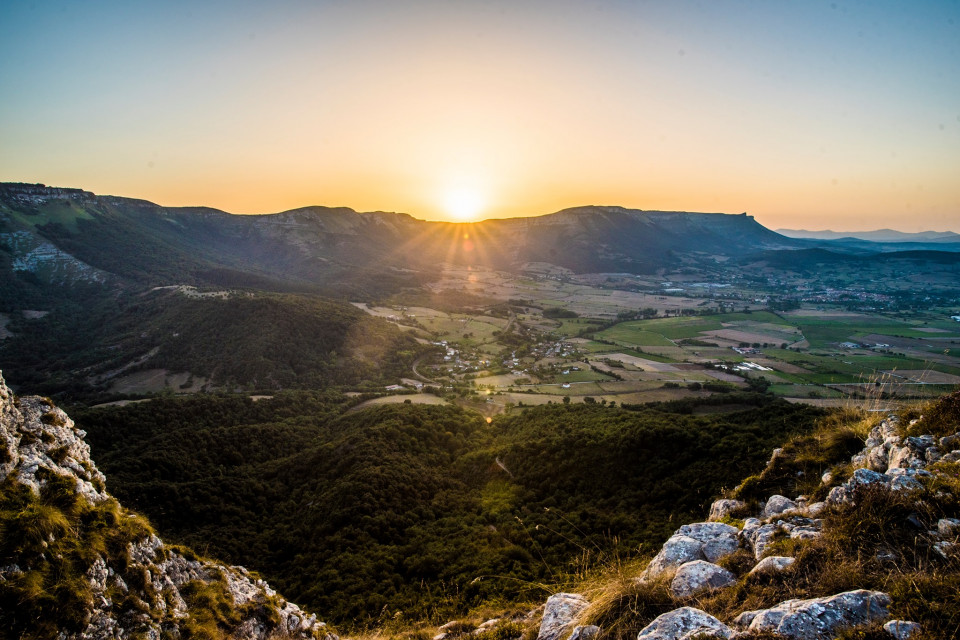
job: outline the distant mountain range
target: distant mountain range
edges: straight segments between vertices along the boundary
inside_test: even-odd
[[[786,229],[778,229],[777,233],[791,238],[804,239],[815,239],[828,240],[847,239],[851,238],[873,242],[896,243],[906,242],[941,243],[947,243],[960,242],[960,234],[949,231],[942,232],[932,231],[927,231],[911,233],[888,229],[884,229],[869,231],[860,231],[840,232],[828,230],[815,231]]]
[[[441,264],[472,264],[515,272],[531,262],[545,262],[577,272],[616,272],[651,273],[694,260],[768,250],[799,248],[805,244],[768,230],[748,215],[633,210],[609,206],[590,206],[568,209],[549,215],[468,223],[426,222],[401,213],[358,213],[350,209],[313,206],[267,215],[235,215],[204,207],[163,207],[143,200],[97,195],[85,191],[16,183],[0,183],[0,249],[9,253],[13,271],[40,270],[58,262],[57,274],[82,272],[87,279],[117,277],[155,286],[174,283],[249,286],[271,289],[380,290],[418,282],[421,277],[431,277]]]
[[[160,286],[175,284],[256,289],[279,292],[314,292],[353,297],[375,296],[435,280],[445,264],[481,266],[520,273],[534,263],[546,263],[577,273],[618,273],[651,274],[679,268],[702,267],[715,271],[726,259],[816,248],[855,256],[907,250],[960,250],[958,234],[906,234],[887,230],[860,234],[877,240],[796,238],[769,230],[746,214],[645,211],[613,206],[582,206],[536,217],[488,220],[474,223],[427,222],[402,213],[359,213],[351,209],[314,206],[266,215],[236,215],[207,207],[164,207],[144,200],[96,195],[87,191],[20,183],[0,183],[0,294],[19,300],[38,287],[68,284],[97,288],[109,283]],[[924,242],[902,242],[906,238]]]

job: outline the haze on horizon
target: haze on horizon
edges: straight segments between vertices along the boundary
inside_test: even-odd
[[[151,2],[8,2],[0,29],[0,80],[7,90],[0,104],[0,180],[35,182],[148,199],[164,205],[207,205],[238,213],[267,213],[313,204],[405,212],[426,219],[539,215],[582,204],[608,204],[645,209],[748,212],[768,228],[960,230],[960,2],[748,2],[504,1],[388,0]]]

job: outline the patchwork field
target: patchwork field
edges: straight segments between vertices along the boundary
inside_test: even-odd
[[[701,287],[702,298],[605,288],[609,280],[628,279],[600,274],[579,276],[548,270],[535,270],[521,277],[480,269],[445,270],[443,279],[430,286],[435,292],[466,291],[481,300],[509,300],[510,313],[489,314],[481,310],[456,312],[424,307],[377,306],[365,309],[370,313],[424,329],[427,339],[447,342],[448,355],[420,368],[465,403],[479,392],[484,414],[514,405],[589,398],[631,403],[748,388],[810,403],[836,402],[868,396],[910,398],[925,397],[960,383],[960,325],[943,314],[882,314],[806,308],[777,313],[738,303],[736,312],[703,312],[705,306],[731,307],[719,298],[738,294],[733,288]],[[637,278],[636,286],[657,287],[666,283]],[[685,291],[697,291],[696,283],[686,283]],[[641,309],[649,319],[632,319]]]

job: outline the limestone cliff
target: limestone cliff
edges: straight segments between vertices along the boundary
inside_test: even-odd
[[[241,567],[229,566],[196,557],[190,550],[166,545],[152,531],[147,521],[120,506],[106,491],[105,478],[94,465],[82,431],[47,398],[15,396],[0,377],[0,525],[0,628],[13,637],[55,637],[61,640],[111,638],[161,638],[222,637],[253,639],[282,637],[330,639],[324,623],[279,596],[265,582]]]

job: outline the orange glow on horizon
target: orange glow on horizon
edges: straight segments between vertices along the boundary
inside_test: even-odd
[[[216,3],[197,3],[192,20],[135,2],[121,15],[106,4],[50,10],[37,5],[10,6],[9,37],[0,40],[0,50],[10,61],[8,84],[19,88],[0,105],[0,179],[81,188],[101,194],[150,200],[164,206],[207,206],[238,214],[271,213],[312,205],[407,213],[419,219],[461,222],[538,215],[592,203],[639,209],[748,213],[769,228],[960,230],[960,123],[955,86],[947,81],[958,65],[956,3],[938,3],[918,13],[907,4],[879,3],[840,13],[829,3],[770,3],[747,10],[718,3],[463,2],[367,0],[347,3],[291,3],[282,11],[261,12],[258,3],[238,2],[227,15]]]

